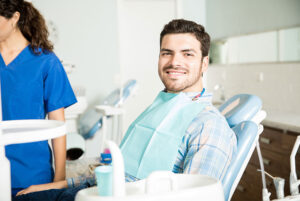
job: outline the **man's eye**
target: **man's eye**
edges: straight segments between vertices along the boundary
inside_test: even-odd
[[[168,52],[164,52],[160,54],[163,56],[170,55],[170,53]]]
[[[193,54],[189,53],[185,53],[185,56],[195,56]]]

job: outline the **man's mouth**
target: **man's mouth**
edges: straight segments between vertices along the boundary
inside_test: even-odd
[[[181,76],[186,74],[188,72],[181,70],[167,70],[165,71],[168,75],[173,76]]]

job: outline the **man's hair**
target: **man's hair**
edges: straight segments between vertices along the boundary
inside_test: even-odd
[[[208,54],[210,46],[210,38],[209,33],[205,32],[205,28],[201,25],[196,23],[195,22],[182,19],[176,19],[169,22],[169,23],[165,25],[160,35],[160,45],[161,47],[162,40],[165,35],[170,34],[185,33],[189,33],[193,34],[200,43],[200,48],[202,53],[202,57],[208,56]]]

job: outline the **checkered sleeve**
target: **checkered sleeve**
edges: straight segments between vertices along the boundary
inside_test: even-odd
[[[88,176],[83,176],[71,178],[67,178],[68,188],[72,188],[83,185],[84,184],[88,184],[88,186],[95,186],[97,184],[95,176],[95,174],[92,174]],[[126,173],[125,174],[125,181],[128,182],[133,182],[139,180],[139,179],[133,176]]]
[[[84,184],[88,184],[88,186],[92,186],[96,185],[96,179],[94,174],[92,174],[88,176],[81,176],[72,178],[68,178],[67,180],[68,188],[72,188],[83,185]]]
[[[172,172],[179,173],[183,173],[198,174],[207,175],[215,178],[221,180],[226,172],[231,160],[231,158],[236,149],[236,138],[234,133],[229,127],[226,121],[223,117],[219,118],[220,117],[215,118],[205,119],[199,117],[194,119],[189,128],[187,129],[186,134],[183,138],[182,143],[178,152],[178,156]]]

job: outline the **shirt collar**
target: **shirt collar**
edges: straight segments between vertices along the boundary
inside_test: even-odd
[[[196,100],[196,101],[210,103],[212,102],[212,93],[206,91],[202,94],[203,95]],[[185,92],[185,93],[188,97],[192,99],[200,93],[202,92]],[[167,93],[166,89],[165,89],[162,91]]]

